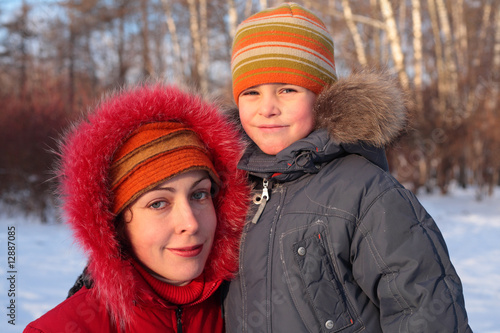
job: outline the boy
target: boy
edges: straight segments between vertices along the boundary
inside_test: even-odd
[[[225,304],[227,332],[469,332],[461,282],[450,260],[444,240],[437,226],[415,197],[390,175],[384,149],[404,128],[407,117],[403,94],[388,76],[362,72],[338,81],[335,71],[332,39],[320,19],[299,5],[289,3],[255,14],[240,24],[233,43],[232,58],[233,92],[242,126],[251,141],[238,167],[247,171],[254,186],[255,195],[241,242],[239,277],[231,282]]]

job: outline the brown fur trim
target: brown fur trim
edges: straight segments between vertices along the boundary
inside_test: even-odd
[[[389,74],[367,70],[354,73],[345,78],[341,78],[335,83],[328,87],[319,95],[315,106],[316,128],[327,128],[332,138],[339,143],[354,143],[361,141],[380,147],[387,145],[397,138],[406,125],[408,116],[407,106],[407,99],[403,91],[399,86],[396,79],[392,78]]]

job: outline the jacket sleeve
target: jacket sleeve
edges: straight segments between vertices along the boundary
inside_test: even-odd
[[[360,286],[380,310],[380,322],[384,332],[471,332],[467,320],[461,282],[450,260],[447,248],[442,235],[436,224],[411,192],[403,188],[392,188],[379,196],[366,210],[360,218],[357,231],[351,251],[354,277]]]

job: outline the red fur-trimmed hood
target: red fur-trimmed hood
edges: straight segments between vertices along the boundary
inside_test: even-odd
[[[191,126],[206,145],[213,157],[215,166],[222,183],[219,193],[214,199],[218,222],[214,244],[205,270],[206,280],[230,279],[238,269],[239,240],[246,213],[247,201],[249,196],[245,173],[237,170],[236,166],[243,150],[238,133],[231,125],[229,121],[220,114],[215,106],[203,101],[200,97],[187,93],[175,87],[155,84],[117,92],[106,98],[89,114],[87,119],[73,126],[63,138],[60,149],[61,159],[58,174],[60,181],[59,191],[62,198],[62,208],[65,218],[72,228],[75,238],[88,256],[88,270],[94,284],[93,291],[105,301],[113,319],[122,327],[129,322],[131,301],[141,297],[141,292],[134,281],[132,269],[122,258],[114,224],[114,216],[111,211],[113,197],[109,187],[108,178],[110,163],[115,151],[129,134],[141,125],[150,122],[176,120]]]

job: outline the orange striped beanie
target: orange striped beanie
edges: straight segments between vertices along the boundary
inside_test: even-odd
[[[143,194],[171,178],[184,172],[192,170],[207,170],[214,183],[219,184],[220,180],[214,167],[209,153],[194,131],[189,127],[183,124],[174,122],[157,122],[143,125],[131,133],[120,148],[115,152],[110,170],[111,189],[114,195],[114,200],[112,209],[113,213],[117,214]]]
[[[271,83],[281,83],[298,85],[319,94],[325,86],[337,81],[334,58],[334,48],[333,41],[324,24],[317,16],[296,3],[286,3],[276,7],[261,11],[248,18],[239,25],[233,41],[231,64],[233,87],[233,95],[237,104],[241,92],[248,88],[262,84]]]

